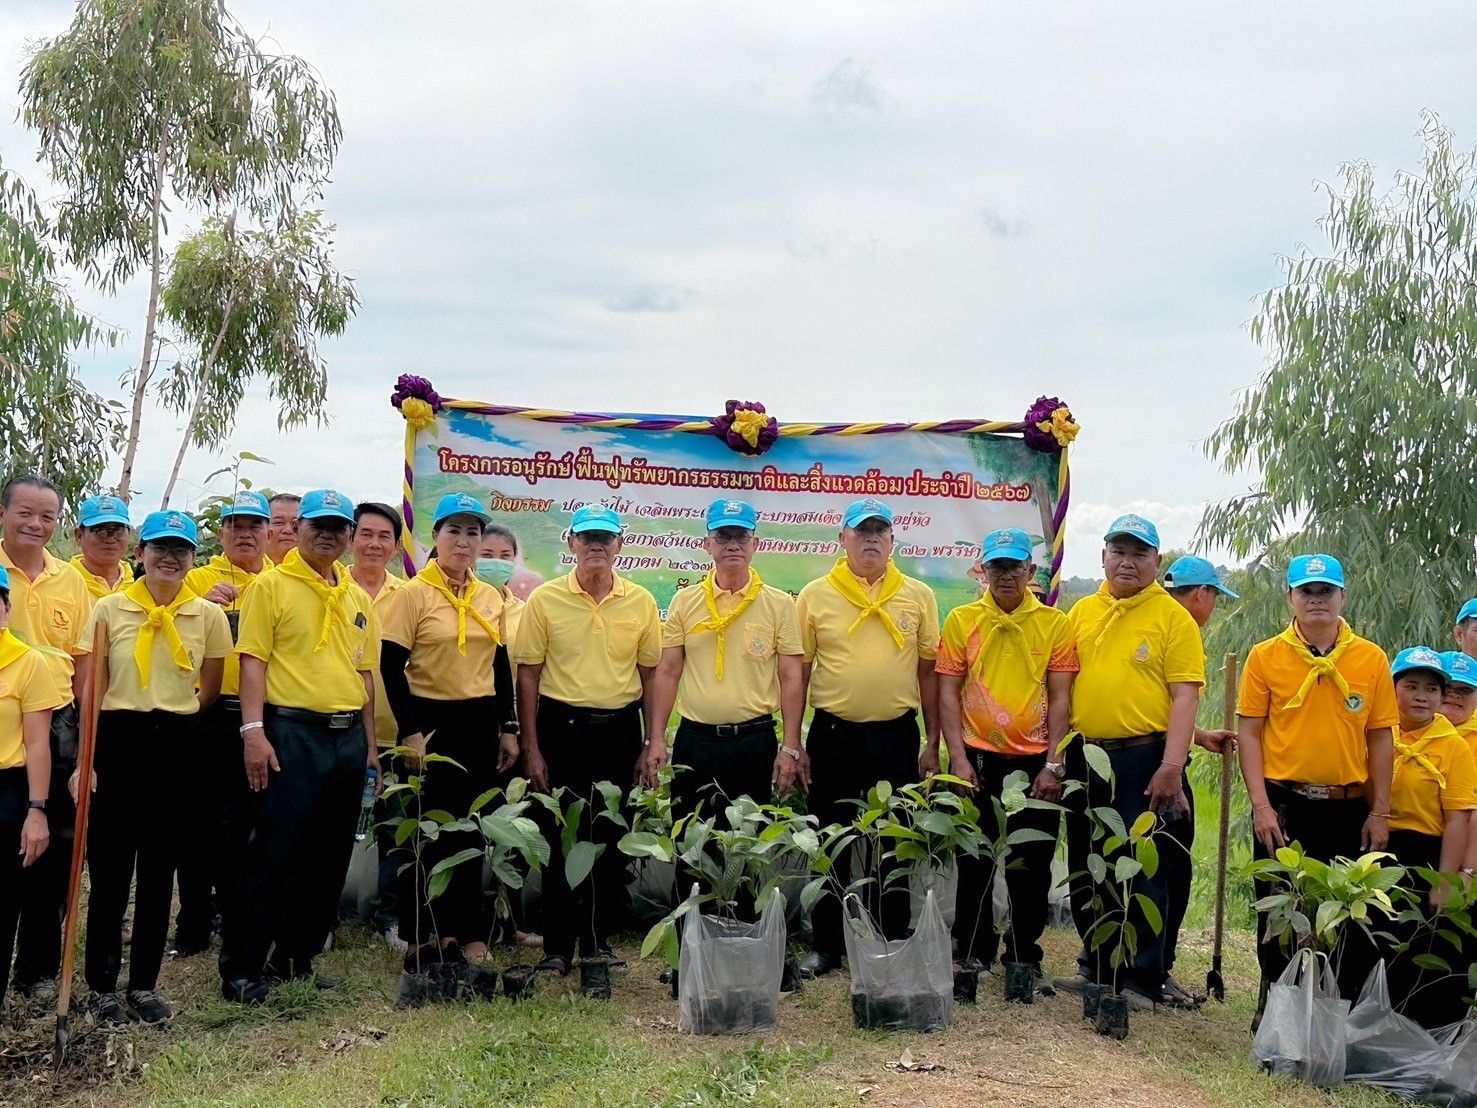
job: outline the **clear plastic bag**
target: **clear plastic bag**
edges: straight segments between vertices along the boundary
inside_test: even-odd
[[[937,865],[921,867],[909,875],[910,912],[910,927],[917,928],[927,895],[930,891],[934,893],[946,926],[952,928],[955,922],[958,884],[958,869],[952,856]]]
[[[1386,977],[1385,961],[1381,959],[1372,970],[1348,1019],[1345,1080],[1379,1087],[1407,1100],[1421,1097],[1432,1089],[1437,1074],[1450,1058],[1452,1051],[1421,1025],[1395,1011],[1390,1000]]]
[[[1326,954],[1301,949],[1270,989],[1261,1024],[1253,1040],[1252,1053],[1255,1060],[1272,1073],[1295,1077],[1310,1084],[1330,1088],[1342,1083],[1345,1075],[1350,1002],[1339,998],[1336,979]]]
[[[786,946],[785,899],[776,891],[755,923],[744,923],[726,917],[705,915],[693,910],[684,917],[678,973],[679,1031],[697,1034],[742,1034],[775,1027]]]
[[[914,932],[908,939],[888,941],[880,937],[855,894],[846,896],[843,906],[846,916],[845,939],[851,975],[853,1016],[858,1028],[934,1031],[948,1027],[953,1015],[953,975],[950,933],[933,892],[928,892]]]
[[[1422,1093],[1423,1102],[1445,1108],[1474,1108],[1477,1104],[1477,1021],[1469,1019],[1436,1032],[1436,1038],[1445,1045],[1443,1060],[1434,1073],[1430,1088]]]

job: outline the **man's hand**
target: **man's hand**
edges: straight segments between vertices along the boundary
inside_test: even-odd
[[[281,773],[281,767],[274,750],[267,738],[263,728],[258,727],[246,731],[244,741],[244,763],[249,786],[255,792],[263,791],[267,787],[269,779],[269,771]]]
[[[239,591],[234,585],[224,582],[217,582],[205,595],[204,599],[223,607],[231,605],[239,597]]]
[[[1183,768],[1167,764],[1161,764],[1144,791],[1144,795],[1150,797],[1149,808],[1162,818],[1168,819],[1178,814],[1188,812],[1189,806],[1183,787]]]
[[[1031,789],[1031,796],[1036,799],[1054,803],[1060,802],[1064,791],[1064,782],[1058,779],[1050,769],[1043,767],[1033,781]]]
[[[505,731],[500,733],[499,740],[499,753],[497,765],[497,773],[506,774],[518,761],[520,754],[519,736],[514,733]]]
[[[925,779],[940,772],[941,768],[941,763],[938,746],[926,743],[919,757],[919,769],[920,779]]]
[[[1255,807],[1253,814],[1253,828],[1255,837],[1268,854],[1272,854],[1280,847],[1286,845],[1286,839],[1276,810],[1269,803]]]
[[[1234,754],[1236,750],[1236,732],[1229,730],[1207,730],[1196,727],[1194,734],[1194,740],[1195,744],[1213,753],[1224,755]]]
[[[772,772],[772,788],[776,796],[783,797],[797,788],[807,795],[811,786],[810,758],[803,747],[782,747],[776,756]],[[799,755],[798,759],[784,752],[791,749],[796,750]]]
[[[522,756],[525,773],[534,789],[543,792],[548,792],[548,774],[546,762],[537,748],[523,748]]]
[[[951,746],[949,772],[953,776],[960,778],[968,783],[971,791],[977,790],[979,786],[979,779],[966,747],[961,743],[956,747]]]
[[[1384,851],[1388,844],[1389,834],[1388,817],[1371,813],[1364,823],[1361,834],[1361,850],[1366,851]]]
[[[655,788],[659,779],[658,774],[660,769],[666,762],[667,752],[664,740],[655,738],[649,741],[636,763],[636,783],[642,787]]]
[[[423,768],[427,744],[427,738],[421,731],[401,738],[400,745],[409,748],[409,753],[404,754],[403,759],[409,769],[419,771]]]
[[[375,792],[376,797],[381,795],[385,786],[383,773],[380,772],[380,766],[377,748],[371,747],[369,750],[366,765],[366,780],[368,780],[370,771],[374,772]]]
[[[23,857],[22,867],[29,867],[46,851],[49,841],[49,825],[44,811],[29,810],[21,830],[19,854]]]
[[[78,788],[80,780],[80,768],[74,770],[69,779],[67,787],[74,804],[78,801]],[[96,772],[92,771],[90,775],[90,791],[95,793],[97,788],[97,781]]]

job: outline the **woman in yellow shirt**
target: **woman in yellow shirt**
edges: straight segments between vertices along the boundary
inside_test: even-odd
[[[510,583],[517,570],[518,540],[511,530],[499,524],[489,523],[484,527],[476,564],[476,574],[481,581],[497,590],[503,599],[506,634],[504,642],[509,646],[515,641],[518,624],[525,602],[512,590]]]
[[[1465,741],[1446,717],[1438,713],[1448,682],[1441,655],[1426,647],[1418,646],[1399,651],[1391,668],[1400,718],[1396,734],[1387,849],[1402,866],[1426,868],[1455,876],[1463,865],[1471,810],[1477,807],[1477,765]],[[1393,1004],[1432,1029],[1462,1018],[1466,977],[1464,965],[1458,976],[1420,970],[1413,961],[1420,953],[1433,953],[1451,960],[1455,954],[1445,943],[1432,945],[1414,925],[1396,924],[1391,927],[1402,940],[1416,939],[1417,946],[1400,953],[1387,952],[1389,983]],[[1410,889],[1426,891],[1426,882],[1413,872],[1405,882]],[[1439,908],[1443,895],[1435,889],[1429,895],[1431,909]]]
[[[433,517],[434,556],[407,586],[392,596],[382,632],[381,673],[403,747],[448,756],[461,767],[436,762],[426,767],[420,800],[422,811],[444,810],[459,818],[468,814],[473,801],[518,760],[519,748],[513,685],[505,642],[504,604],[501,592],[480,582],[474,571],[488,514],[474,496],[453,493],[440,499]],[[457,945],[468,958],[485,958],[492,923],[482,905],[482,867],[469,862],[455,868],[443,895],[426,907],[423,876],[417,882],[412,868],[404,871],[410,879],[401,905],[419,904],[419,913],[401,910],[400,937],[410,944],[424,943],[434,933],[445,951]],[[426,868],[464,848],[481,846],[480,834],[467,832],[440,835],[422,857]]]
[[[100,696],[88,844],[89,894],[84,978],[93,991],[92,1010],[99,1025],[120,1025],[136,1018],[151,1025],[166,1022],[174,1013],[155,990],[166,944],[179,842],[191,828],[159,829],[159,820],[180,809],[187,790],[211,786],[197,777],[200,763],[198,713],[219,696],[225,659],[232,646],[229,624],[220,607],[199,597],[183,583],[194,561],[198,533],[194,521],[180,512],[152,512],[142,524],[137,554],[145,572],[125,590],[99,599],[92,616],[104,639],[96,685]],[[126,1005],[117,991],[122,955],[122,923],[135,880]]]
[[[9,572],[0,565],[0,1010],[4,1007],[21,903],[20,887],[24,873],[46,850],[50,839],[46,812],[51,770],[49,733],[52,710],[68,702],[58,687],[53,672],[43,656],[11,633],[6,626],[11,611]]]

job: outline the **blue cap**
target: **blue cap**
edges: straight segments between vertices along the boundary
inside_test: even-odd
[[[706,529],[710,531],[731,527],[753,530],[757,527],[758,514],[755,508],[745,501],[730,499],[717,499],[708,507],[706,515]]]
[[[1448,680],[1452,683],[1477,688],[1477,660],[1459,650],[1453,650],[1441,653],[1442,664]]]
[[[332,518],[344,520],[352,524],[354,520],[354,502],[346,495],[333,489],[317,489],[306,492],[302,497],[299,513],[299,519],[310,520],[321,518]]]
[[[1310,554],[1294,557],[1290,562],[1287,573],[1287,584],[1290,589],[1313,583],[1324,583],[1340,588],[1345,588],[1345,579],[1343,567],[1336,558],[1325,554]]]
[[[573,514],[570,531],[575,534],[592,531],[602,531],[618,534],[622,531],[620,517],[615,511],[600,504],[587,504],[575,510]]]
[[[1166,576],[1166,586],[1173,588],[1191,586],[1207,586],[1212,587],[1231,599],[1239,599],[1238,595],[1223,583],[1215,566],[1208,560],[1193,556],[1186,555],[1175,561],[1168,570]]]
[[[81,527],[89,527],[112,523],[116,523],[131,526],[126,502],[112,495],[100,495],[83,501],[79,507],[78,522]]]
[[[194,520],[186,514],[176,511],[157,511],[147,515],[140,530],[139,540],[143,543],[163,539],[175,539],[185,541],[193,547],[198,546],[198,536],[197,527]]]
[[[10,586],[10,582],[8,569],[0,564],[0,587],[8,591]]]
[[[491,522],[492,517],[481,504],[476,497],[466,493],[455,493],[443,496],[437,503],[433,517],[433,527],[453,515],[465,514],[474,516],[484,524]]]
[[[844,527],[854,528],[869,519],[878,518],[891,526],[893,522],[893,512],[884,502],[874,499],[855,500],[846,510],[843,521]]]
[[[1024,531],[1014,528],[995,529],[985,535],[981,544],[981,562],[987,563],[995,560],[1010,559],[1028,563],[1032,561],[1033,545],[1030,538]]]
[[[263,494],[249,490],[240,490],[221,508],[220,515],[221,520],[234,517],[256,517],[266,520],[270,520],[271,512],[269,503]]]
[[[1463,604],[1456,618],[1456,623],[1460,624],[1469,619],[1477,619],[1477,597],[1474,597]]]
[[[1426,646],[1414,646],[1402,650],[1396,655],[1391,668],[1392,676],[1397,677],[1406,672],[1421,670],[1433,672],[1445,683],[1447,676],[1442,655]]]
[[[1157,529],[1153,523],[1136,514],[1125,514],[1114,520],[1103,537],[1105,542],[1119,536],[1133,537],[1157,550],[1161,547]]]

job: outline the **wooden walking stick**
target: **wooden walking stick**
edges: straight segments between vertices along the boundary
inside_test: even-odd
[[[54,1063],[59,1068],[64,1062],[70,1039],[68,1023],[75,958],[75,945],[81,874],[86,852],[88,818],[92,793],[91,786],[101,692],[101,675],[105,662],[106,642],[104,628],[98,624],[94,633],[90,672],[85,701],[80,707],[78,761],[78,783],[72,852],[62,939],[62,961],[57,998]]]
[[[1225,988],[1222,972],[1222,954],[1228,851],[1229,818],[1236,759],[1230,750],[1222,750],[1220,804],[1212,966],[1207,975],[1207,992],[1218,1001],[1225,1002]],[[1236,653],[1228,653],[1225,659],[1223,728],[1229,731],[1235,729],[1236,717],[1235,713],[1238,661]]]

